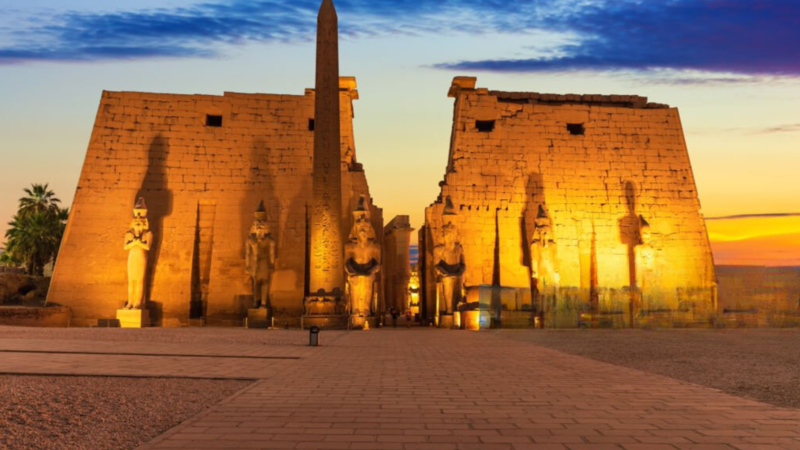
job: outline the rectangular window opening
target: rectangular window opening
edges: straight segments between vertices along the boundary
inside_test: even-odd
[[[483,132],[490,132],[494,130],[495,125],[495,121],[493,120],[486,121],[476,120],[476,121],[475,125],[478,131]]]
[[[223,119],[224,118],[220,115],[206,115],[206,126],[211,127],[222,127]]]
[[[310,131],[314,131],[315,129],[315,119],[309,119],[308,122],[308,130]]]
[[[585,129],[584,124],[580,123],[581,124],[571,124],[567,123],[567,129],[571,135],[584,135],[585,133]]]

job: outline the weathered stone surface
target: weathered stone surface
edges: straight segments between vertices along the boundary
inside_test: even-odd
[[[310,240],[309,295],[327,294],[340,295],[344,293],[343,269],[342,212],[341,206],[342,190],[340,167],[342,158],[340,151],[339,65],[338,46],[338,20],[332,0],[324,0],[319,11],[317,29],[315,120],[313,167],[313,200],[310,217],[311,227]]]
[[[723,266],[716,266],[719,283],[719,299],[721,314],[720,319],[725,326],[800,326],[800,267]]]
[[[467,267],[464,277],[467,293],[483,285],[524,288],[523,273],[530,280],[530,248],[538,207],[543,206],[552,219],[552,237],[558,244],[557,265],[563,321],[576,325],[579,312],[596,304],[599,311],[628,317],[631,301],[639,302],[643,312],[661,310],[701,312],[715,307],[715,272],[687,150],[677,109],[650,105],[645,98],[633,96],[583,96],[503,92],[474,89],[474,80],[457,79],[449,93],[456,101],[449,162],[439,199],[426,210],[425,227],[421,250],[425,296],[435,295],[432,276],[433,244],[440,233],[445,198],[449,196],[455,205]],[[637,269],[637,254],[641,254],[640,216],[650,225],[648,267]],[[646,284],[641,286],[642,269],[646,269]]]
[[[64,306],[30,307],[26,306],[6,306],[0,308],[0,325],[5,325],[31,327],[69,327],[71,316],[71,308]]]
[[[131,205],[140,196],[147,197],[149,223],[156,239],[148,263],[148,301],[155,324],[177,325],[188,323],[190,316],[207,318],[206,324],[241,323],[251,302],[252,285],[245,272],[245,242],[252,219],[253,207],[263,198],[279,257],[272,277],[270,298],[277,321],[297,326],[302,313],[306,267],[306,206],[311,203],[313,144],[314,90],[307,90],[305,95],[248,94],[226,93],[222,96],[111,92],[103,93],[48,300],[73,307],[74,325],[93,326],[98,318],[113,318],[126,297],[126,255],[118,241],[127,228]],[[365,174],[357,162],[352,129],[354,86],[349,78],[340,94],[342,207],[352,211],[360,195],[370,196]],[[382,211],[373,205],[371,218],[382,239]],[[222,115],[222,127],[206,126],[206,115]],[[349,216],[342,218],[342,227],[348,229],[352,224]]]

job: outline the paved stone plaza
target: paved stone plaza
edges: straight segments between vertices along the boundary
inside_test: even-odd
[[[75,330],[75,339],[43,339],[51,331],[67,337],[72,330],[47,330],[37,339],[12,339],[7,332],[0,333],[0,371],[4,373],[236,379],[258,379],[255,383],[140,447],[144,449],[182,448],[269,449],[502,449],[751,450],[800,449],[800,412],[725,394],[720,391],[541,347],[519,338],[519,333],[469,332],[402,328],[354,332],[322,332],[322,347],[308,348],[306,333],[298,331],[228,330]],[[168,341],[170,337],[187,337],[195,343],[142,342],[152,340]],[[90,342],[93,331],[99,337]]]

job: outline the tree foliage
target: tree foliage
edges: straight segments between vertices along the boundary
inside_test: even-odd
[[[48,189],[48,184],[34,184],[29,188],[24,189],[26,196],[20,199],[17,213],[9,224],[9,228],[6,232],[6,250],[3,255],[4,263],[11,264],[15,262],[23,264],[29,274],[42,275],[45,267],[50,261],[55,262],[65,229],[69,211],[60,207],[60,199],[56,197],[54,192]]]

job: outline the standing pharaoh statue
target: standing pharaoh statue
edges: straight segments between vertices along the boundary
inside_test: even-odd
[[[365,326],[366,319],[370,314],[371,306],[373,298],[376,275],[381,269],[381,247],[376,242],[376,233],[370,222],[369,209],[365,197],[361,196],[357,206],[353,213],[354,221],[350,236],[350,240],[345,246],[345,269],[348,277],[349,297],[349,306],[352,324],[357,327]]]
[[[543,206],[539,204],[533,235],[530,246],[531,262],[531,276],[533,280],[534,292],[534,298],[537,303],[534,308],[542,315],[545,311],[545,299],[552,298],[555,293],[560,281],[560,276],[557,269],[557,245],[552,236],[552,223]]]
[[[144,198],[140,197],[133,208],[133,218],[130,225],[130,229],[126,232],[124,244],[124,248],[128,253],[127,269],[128,285],[128,293],[127,302],[123,309],[130,310],[141,310],[145,305],[145,289],[148,253],[153,241],[153,234],[149,229],[149,223],[147,217],[147,208]]]
[[[246,272],[252,280],[254,309],[262,308],[267,309],[269,305],[269,295],[272,272],[275,264],[276,244],[271,234],[267,219],[267,213],[262,200],[254,214],[255,219],[251,227],[246,244]]]
[[[463,277],[466,267],[458,230],[453,222],[456,215],[454,206],[449,196],[447,196],[443,216],[442,239],[440,243],[434,247],[434,267],[441,280],[441,299],[443,303],[439,305],[440,315],[451,316],[463,299]],[[440,325],[447,325],[440,317]]]

